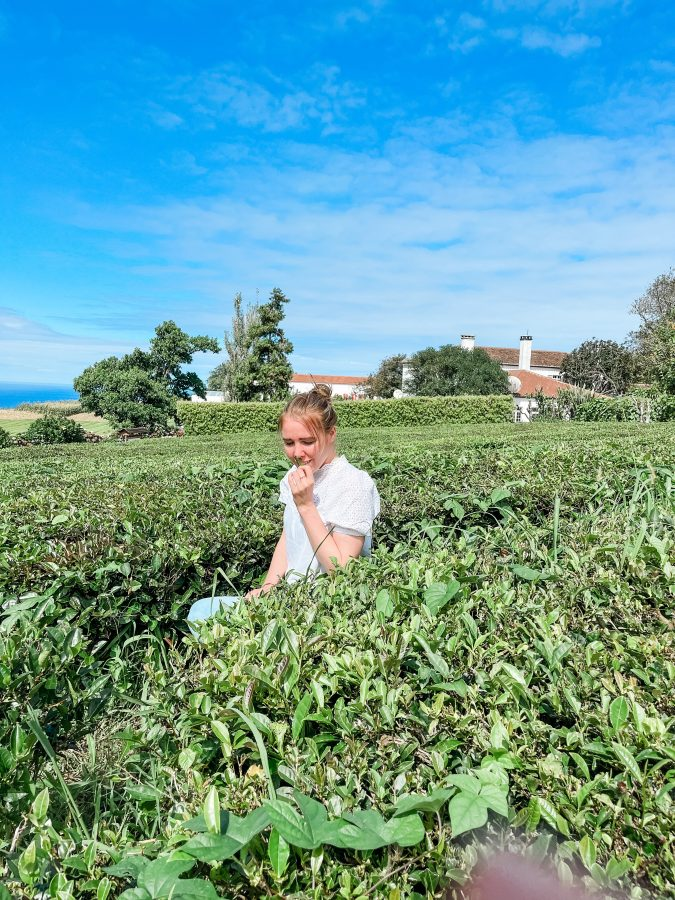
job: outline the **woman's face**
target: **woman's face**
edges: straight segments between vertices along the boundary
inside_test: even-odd
[[[336,429],[332,428],[328,433],[321,435],[317,438],[304,421],[287,416],[283,416],[281,434],[284,451],[288,457],[297,465],[309,465],[313,471],[317,471],[327,462],[331,461],[335,454]]]

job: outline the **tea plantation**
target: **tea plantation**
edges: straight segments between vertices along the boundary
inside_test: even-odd
[[[0,898],[350,898],[462,897],[462,885],[480,857],[502,847],[551,861],[560,878],[605,896],[643,898],[675,896],[675,590],[675,428],[671,425],[543,425],[342,430],[341,450],[375,477],[382,499],[373,555],[312,583],[281,587],[203,628],[201,643],[188,636],[182,620],[192,599],[211,593],[245,592],[264,573],[282,521],[276,488],[286,466],[274,435],[226,436],[0,450]]]

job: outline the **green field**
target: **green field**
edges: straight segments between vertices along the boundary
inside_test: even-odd
[[[342,431],[339,444],[350,460],[373,474],[382,498],[373,556],[311,583],[276,589],[205,628],[201,644],[186,636],[182,619],[192,599],[210,593],[243,592],[263,575],[282,520],[276,487],[287,465],[274,435],[150,440],[119,444],[16,448],[0,451],[0,846],[5,897],[163,898],[174,897],[419,898],[462,895],[462,882],[488,848],[507,848],[552,861],[561,879],[585,884],[600,896],[675,897],[675,865],[671,838],[675,825],[675,652],[675,430],[672,426],[540,424]]]
[[[6,431],[11,435],[16,435],[23,434],[29,426],[33,420],[28,418],[4,419],[0,419],[0,427]],[[106,420],[98,421],[85,421],[81,422],[83,428],[87,431],[104,436],[107,436],[112,433],[112,429]]]

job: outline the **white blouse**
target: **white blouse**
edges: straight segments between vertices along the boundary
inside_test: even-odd
[[[321,519],[330,531],[355,536],[365,536],[361,556],[370,556],[372,542],[372,523],[380,510],[380,498],[374,482],[368,473],[355,467],[343,456],[338,456],[314,473],[314,502]],[[309,540],[288,483],[288,476],[298,468],[294,465],[281,481],[279,500],[285,504],[284,529],[286,534],[287,570],[286,578],[290,582],[294,582],[307,575],[326,571],[317,558]]]

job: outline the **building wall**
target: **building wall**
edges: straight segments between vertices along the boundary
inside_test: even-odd
[[[331,384],[333,396],[350,397],[355,394],[359,396],[363,394],[363,390],[357,382],[352,383],[340,384]],[[313,386],[314,382],[291,382],[289,387],[292,394],[305,393],[309,391]]]

